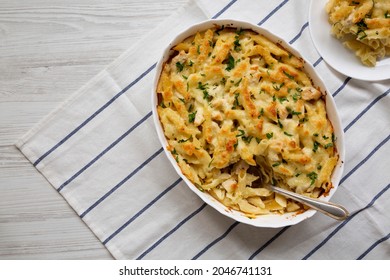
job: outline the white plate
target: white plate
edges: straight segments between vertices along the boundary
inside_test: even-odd
[[[375,67],[368,67],[363,65],[355,55],[354,52],[344,47],[341,41],[331,35],[331,25],[329,24],[327,14],[325,10],[325,6],[328,0],[312,0],[310,5],[309,16],[309,27],[312,39],[317,50],[325,61],[333,68],[337,71],[352,78],[369,81],[376,81],[385,80],[390,78],[390,57],[380,60]]]
[[[279,37],[260,27],[246,22],[229,19],[221,20],[210,20],[199,23],[193,26],[179,34],[173,40],[165,49],[162,56],[157,65],[152,93],[152,104],[153,118],[159,139],[169,160],[179,175],[184,180],[191,190],[197,194],[202,200],[221,213],[237,221],[259,227],[282,227],[296,224],[314,215],[316,211],[312,209],[306,211],[300,214],[292,213],[286,213],[282,215],[260,215],[253,219],[250,219],[241,212],[229,209],[206,192],[202,192],[189,180],[184,176],[176,161],[169,150],[167,149],[168,143],[158,116],[157,109],[158,103],[156,89],[163,65],[169,58],[171,54],[171,48],[186,38],[200,31],[215,27],[215,25],[248,29],[251,29],[256,32],[263,35],[275,43],[278,43],[287,50],[296,56],[305,59],[299,52],[286,42]],[[332,176],[332,181],[333,187],[327,196],[319,198],[328,201],[336,191],[343,172],[345,156],[344,135],[341,123],[334,100],[331,94],[326,94],[326,108],[328,116],[334,128],[334,132],[336,136],[336,144],[339,155],[339,159]],[[320,88],[322,92],[329,92],[322,80],[318,75],[310,63],[305,63],[304,70],[311,78],[315,86]]]

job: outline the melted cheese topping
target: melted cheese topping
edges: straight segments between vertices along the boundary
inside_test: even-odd
[[[228,207],[241,211],[250,216],[260,214],[292,212],[305,210],[302,205],[268,190],[266,184],[274,184],[295,192],[313,197],[317,197],[329,191],[332,186],[331,175],[338,159],[335,147],[335,139],[332,126],[326,115],[324,96],[313,84],[303,69],[304,62],[265,37],[250,30],[226,28],[214,28],[199,33],[186,39],[173,48],[173,54],[163,67],[157,89],[159,103],[157,110],[169,145],[168,149],[176,160],[184,175],[200,189],[209,193]]]

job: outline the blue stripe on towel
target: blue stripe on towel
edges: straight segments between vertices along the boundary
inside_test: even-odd
[[[104,195],[100,198],[79,216],[82,218],[103,201],[132,177],[148,164],[151,161],[160,154],[163,150],[163,148],[161,148],[151,156],[144,162],[134,170],[127,176],[116,185],[112,188]]]
[[[381,243],[389,239],[390,237],[390,233],[388,234],[382,238],[378,240],[373,244],[362,254],[357,258],[357,260],[361,260],[362,259],[369,253],[377,246]]]
[[[306,260],[322,247],[325,244],[343,227],[356,216],[361,212],[367,209],[373,205],[377,199],[381,197],[389,188],[390,184],[389,184],[384,188],[376,195],[374,197],[365,207],[355,212],[351,215],[338,226],[319,244],[306,255],[303,258],[303,260]]]
[[[68,140],[74,135],[82,128],[86,125],[92,120],[109,106],[129,89],[137,83],[150,72],[155,68],[157,63],[156,63],[151,66],[138,77],[113,97],[97,110],[90,116],[78,126],[68,134],[60,141],[41,156],[32,164],[36,166],[45,158],[53,152]]]

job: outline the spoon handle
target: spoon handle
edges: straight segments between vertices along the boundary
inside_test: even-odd
[[[317,199],[312,198],[297,194],[293,192],[285,190],[281,188],[273,186],[269,186],[274,192],[278,193],[302,203],[331,217],[338,220],[343,220],[347,218],[349,214],[347,210],[343,206],[328,202]]]

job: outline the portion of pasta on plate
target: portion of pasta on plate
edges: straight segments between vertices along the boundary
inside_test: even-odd
[[[328,15],[328,19],[332,26],[331,30],[332,34],[342,41],[345,46],[355,52],[356,56],[360,59],[363,64],[367,66],[375,66],[377,61],[387,56],[390,56],[390,0],[329,0],[325,8]]]
[[[158,116],[167,142],[167,149],[175,160],[181,171],[199,190],[208,193],[228,208],[240,211],[251,217],[266,214],[294,212],[301,212],[306,209],[301,204],[274,193],[267,188],[266,184],[274,184],[295,192],[316,198],[329,192],[333,187],[331,177],[338,160],[335,132],[326,112],[325,93],[313,84],[311,77],[304,71],[304,61],[287,50],[279,44],[249,29],[226,27],[221,25],[202,30],[174,45],[171,49],[169,58],[163,63],[156,87]]]

